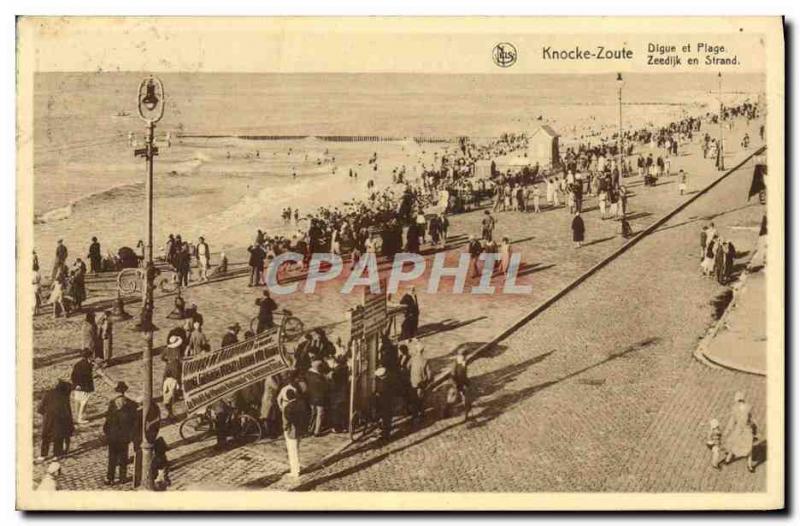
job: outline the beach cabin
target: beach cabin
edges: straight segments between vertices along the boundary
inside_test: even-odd
[[[475,163],[474,174],[476,178],[483,179],[487,179],[491,178],[491,168],[492,160],[477,160]]]
[[[532,165],[538,162],[541,168],[553,168],[558,164],[559,154],[559,134],[548,125],[543,125],[533,133],[529,140],[527,159]]]

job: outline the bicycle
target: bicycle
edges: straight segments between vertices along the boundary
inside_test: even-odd
[[[119,272],[117,279],[117,288],[121,294],[126,295],[141,293],[145,270],[142,268],[126,268]],[[167,294],[176,292],[179,288],[177,280],[177,273],[170,267],[163,265],[156,265],[157,272],[154,281],[155,289]]]
[[[198,411],[186,418],[180,425],[179,432],[182,439],[188,442],[200,441],[216,434],[215,416],[211,408],[207,407],[203,410]],[[250,442],[258,440],[263,437],[263,430],[258,419],[242,411],[235,409],[228,427],[234,431],[228,435],[241,442]]]

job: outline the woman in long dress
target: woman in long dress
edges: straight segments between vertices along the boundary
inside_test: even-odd
[[[576,212],[571,225],[573,242],[574,242],[576,248],[580,248],[584,240],[585,234],[585,228],[584,223],[580,215],[580,212]]]
[[[511,255],[511,245],[508,237],[503,237],[501,244],[499,248],[500,262],[500,269],[501,273],[506,274],[508,273],[509,266]]]
[[[732,408],[730,417],[723,433],[723,443],[727,452],[725,463],[727,464],[731,462],[736,458],[747,457],[747,469],[752,473],[755,469],[752,457],[753,445],[756,435],[756,425],[752,417],[752,408],[750,404],[746,403],[743,392],[735,392],[735,402]]]
[[[713,274],[719,284],[725,284],[725,262],[726,244],[722,240],[718,240],[715,249],[713,267]]]
[[[57,318],[62,312],[66,318],[69,314],[67,309],[64,297],[63,285],[61,281],[57,280],[54,280],[52,285],[51,294],[50,292],[49,302],[53,304],[53,317]]]
[[[701,264],[702,273],[707,276],[711,274],[713,270],[715,255],[717,249],[718,241],[720,240],[715,236],[707,243],[705,251],[705,256]]]
[[[338,228],[333,228],[331,235],[331,255],[340,255],[341,251],[340,246],[340,233]]]
[[[560,194],[560,181],[556,180],[553,185],[553,206],[555,207],[559,207],[560,205],[559,192]]]
[[[606,214],[607,214],[606,210],[607,200],[608,198],[607,191],[603,190],[598,190],[598,203],[601,215],[601,219],[606,219]]]

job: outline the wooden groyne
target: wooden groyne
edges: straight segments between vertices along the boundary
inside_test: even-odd
[[[201,139],[222,139],[226,138],[259,141],[273,141],[296,140],[315,139],[328,142],[394,142],[408,140],[412,140],[418,143],[446,143],[458,141],[459,137],[455,136],[425,136],[399,137],[372,135],[264,135],[242,134],[216,134],[194,133],[177,133],[176,138]]]

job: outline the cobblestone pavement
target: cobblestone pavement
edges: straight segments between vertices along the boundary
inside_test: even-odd
[[[690,361],[683,355],[710,321],[709,300],[724,289],[701,278],[697,269],[700,217],[723,214],[714,219],[718,226],[734,221],[758,221],[762,208],[745,203],[747,188],[728,189],[727,182],[710,196],[704,197],[619,262],[613,264],[499,346],[493,358],[475,363],[472,374],[481,377],[481,414],[470,436],[486,436],[463,450],[484,463],[498,451],[512,456],[507,461],[534,455],[543,465],[558,464],[564,456],[582,459],[593,471],[613,463],[594,442],[598,434],[605,434],[608,444],[630,443],[631,437],[618,435],[628,425],[645,426],[656,413],[669,389],[660,392],[657,385],[673,386]],[[570,282],[623,243],[617,222],[601,220],[593,198],[584,203],[587,240],[585,248],[574,250],[570,236],[570,215],[563,209],[546,210],[540,215],[500,211],[496,235],[510,237],[523,262],[519,282],[533,284],[533,293],[525,296],[499,295],[481,298],[420,292],[421,333],[435,369],[441,369],[460,346],[475,349],[513,321]],[[351,489],[440,489],[451,484],[452,471],[437,471],[453,453],[461,458],[461,430],[455,421],[444,421],[416,431],[384,448],[387,454],[408,446],[379,465],[398,463],[397,486],[389,485],[391,468],[380,481],[371,481],[368,467],[361,476],[325,478],[337,472],[338,464],[304,477],[301,482],[328,489],[339,483]],[[175,487],[186,487],[200,481],[239,485],[261,479],[260,485],[279,480],[285,468],[285,452],[280,440],[271,450],[266,441],[218,455],[204,448],[169,453],[172,459],[191,454],[195,460],[175,469]],[[58,377],[67,377],[80,348],[80,317],[52,320],[48,315],[35,318],[34,393],[36,401]],[[215,343],[234,320],[244,324],[255,314],[254,300],[261,290],[246,288],[243,273],[236,270],[232,279],[191,287],[184,294],[188,302],[197,302],[205,318],[205,331]],[[289,308],[310,326],[325,325],[336,337],[344,328],[343,311],[359,297],[341,295],[328,286],[315,295],[299,294],[278,298],[279,306]],[[636,233],[685,198],[678,194],[676,176],[664,178],[656,188],[644,188],[636,178],[629,179],[631,224]],[[76,487],[96,487],[99,478],[85,476],[87,469],[104,471],[105,453],[99,434],[99,419],[76,436],[74,457],[66,461],[64,470],[78,472]],[[108,373],[129,383],[134,395],[141,391],[139,351],[144,343],[130,321],[116,324],[115,343],[118,360]],[[683,167],[690,173],[690,190],[702,187],[718,175],[711,162],[698,155],[695,144],[671,163],[674,172]],[[574,472],[555,470],[539,476],[498,471],[508,477],[500,487],[523,489],[538,485],[551,490],[573,480]],[[466,240],[466,233],[479,231],[481,212],[452,216],[448,262],[455,261]],[[501,481],[491,466],[473,466],[459,475],[469,490],[493,487]],[[623,424],[605,416],[607,403],[614,402],[616,411],[637,403],[624,397],[645,398],[646,412],[633,411]],[[167,295],[156,302],[157,343],[161,343],[173,321],[165,319],[173,299]],[[586,410],[586,438],[573,433],[579,428],[542,417],[551,414],[573,413]],[[356,445],[342,462],[343,469],[383,454],[384,449],[354,454]],[[441,447],[451,451],[438,460],[407,464],[402,460]],[[89,416],[103,413],[110,389],[103,385],[88,407]],[[732,237],[741,251],[755,234],[749,230],[728,230],[722,226],[722,236]],[[511,417],[531,399],[547,410],[534,417]],[[595,408],[581,408],[596,393],[603,393]],[[641,281],[645,278],[669,279],[661,287]],[[750,184],[747,167],[734,184]],[[633,371],[617,372],[616,366],[637,362]],[[176,425],[163,427],[165,436],[177,437]],[[161,361],[155,357],[155,379],[161,378]],[[729,162],[746,155],[731,148]],[[35,418],[34,441],[38,448],[39,419]],[[669,304],[654,303],[655,298],[671,297]],[[621,264],[627,268],[618,275],[610,270]],[[596,476],[580,476],[603,487]],[[741,123],[733,133],[737,137],[745,132]],[[310,439],[303,447],[316,448]],[[634,350],[620,354],[629,344]],[[414,473],[401,473],[411,465]],[[236,474],[254,468],[250,475]],[[492,282],[502,286],[502,276]]]
[[[738,227],[757,224],[763,209],[745,205],[751,170],[745,169],[693,204],[628,253],[620,257],[503,342],[490,356],[478,360],[470,367],[479,393],[474,422],[464,425],[459,418],[435,420],[434,414],[420,429],[401,428],[393,441],[385,445],[369,443],[305,480],[303,490],[462,491],[764,491],[764,468],[750,475],[741,460],[718,472],[709,467],[710,455],[704,444],[708,418],[726,420],[735,390],[744,389],[753,405],[761,440],[756,451],[762,455],[767,434],[764,424],[766,387],[764,378],[708,368],[692,360],[692,351],[714,318],[714,299],[725,289],[699,274],[698,239],[700,220],[713,219],[724,238],[732,238],[741,251],[753,247],[756,233]]]

